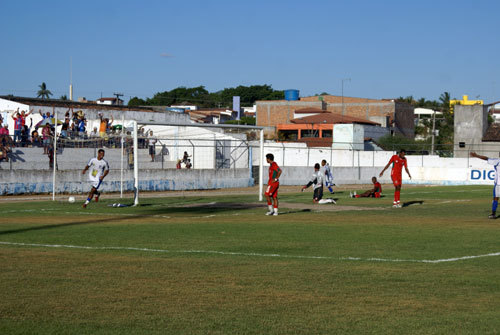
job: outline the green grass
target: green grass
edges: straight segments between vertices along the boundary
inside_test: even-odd
[[[114,208],[106,206],[118,200],[106,198],[84,210],[77,204],[61,202],[0,203],[0,242],[114,248],[98,249],[0,244],[0,334],[275,334],[388,334],[498,334],[500,330],[500,256],[495,256],[436,263],[424,263],[420,261],[500,253],[500,221],[487,220],[491,204],[491,187],[469,186],[465,187],[403,187],[402,201],[410,205],[400,209],[391,209],[392,191],[388,186],[383,199],[350,199],[346,192],[335,195],[339,205],[373,208],[366,210],[326,211],[324,205],[311,206],[311,212],[282,206],[278,217],[265,217],[266,207],[254,207],[255,196],[235,195],[220,197],[195,196],[142,199],[140,207]],[[285,193],[280,196],[281,203],[311,204],[311,193]],[[209,207],[208,202],[227,203],[227,206]],[[248,208],[234,209],[234,204],[247,204]]]

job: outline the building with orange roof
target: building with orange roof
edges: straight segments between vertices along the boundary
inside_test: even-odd
[[[332,113],[346,117],[352,117],[369,121],[379,124],[382,128],[387,128],[393,133],[401,135],[410,138],[414,138],[414,107],[406,103],[396,101],[387,99],[374,99],[327,95],[302,97],[297,100],[292,100],[256,101],[256,125],[265,127],[265,131],[266,135],[272,137],[278,135],[278,124],[281,130],[286,130],[282,125],[293,124],[292,120],[297,118],[314,114],[318,114],[318,109],[324,113]]]

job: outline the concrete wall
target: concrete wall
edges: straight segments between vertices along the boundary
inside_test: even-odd
[[[249,169],[194,170],[190,169],[171,169],[167,170],[140,170],[139,177],[139,191],[159,191],[186,190],[232,188],[253,186],[254,182],[250,175]],[[28,170],[10,170],[1,172],[0,189],[0,195],[29,194],[51,193],[53,186],[52,171],[45,170],[33,172]],[[78,194],[87,193],[90,189],[90,184],[87,180],[87,176],[82,175],[80,170],[57,171],[56,184],[56,193],[65,193]],[[107,192],[120,192],[120,170],[112,169],[102,185],[102,191]],[[133,191],[133,170],[126,170],[124,174],[124,191]]]
[[[335,124],[333,128],[333,139],[332,148],[339,149],[346,149],[363,150],[364,146],[364,126],[357,124]]]
[[[195,169],[176,169],[176,159],[172,159],[167,155],[161,155],[158,147],[156,159],[153,163],[147,149],[139,149],[139,169],[140,191],[159,191],[245,187],[253,185],[253,181],[249,168],[249,149],[245,146],[237,148],[231,148],[227,164],[224,168],[215,169],[215,149],[213,141],[208,148],[206,142],[201,147],[194,141],[193,161]],[[43,148],[13,148],[9,162],[0,161],[0,194],[43,193],[52,192],[52,170],[49,166],[49,157],[43,154]],[[63,148],[58,152],[57,161],[56,183],[58,192],[71,193],[77,193],[88,192],[89,184],[87,180],[89,176],[80,174],[90,158],[95,157],[98,149],[92,148]],[[106,178],[103,187],[104,191],[116,192],[120,190],[120,186],[122,159],[121,149],[105,149],[105,158],[110,166],[110,174]],[[130,192],[133,188],[133,171],[128,164],[128,158],[125,153],[123,160],[124,189]],[[209,168],[202,168],[205,164]]]
[[[283,170],[283,174],[280,180],[283,185],[300,185],[304,184],[311,172],[314,164],[326,159],[330,163],[337,184],[369,184],[371,177],[378,176],[381,171],[395,152],[380,151],[337,150],[330,148],[308,148],[297,143],[279,143],[265,142],[264,154],[273,153],[278,164]],[[493,185],[494,169],[484,161],[474,158],[445,158],[437,156],[423,155],[407,155],[409,169],[413,178],[411,181],[403,171],[403,183],[422,184],[457,185],[478,184]],[[253,155],[253,166],[259,166],[259,152],[254,146]],[[391,183],[389,169],[380,182]]]
[[[455,157],[466,157],[469,151],[479,149],[485,132],[488,126],[487,118],[488,112],[486,107],[482,105],[473,105],[469,106],[465,105],[454,105],[454,135]],[[462,148],[458,147],[460,142],[464,142],[466,146]]]

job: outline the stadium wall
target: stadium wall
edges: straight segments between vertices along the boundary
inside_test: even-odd
[[[254,181],[249,172],[249,168],[243,169],[226,169],[216,170],[192,169],[140,170],[139,179],[139,191],[164,191],[210,189],[218,189],[254,186]],[[2,171],[0,185],[0,195],[36,194],[51,193],[53,187],[51,170],[40,170],[35,172],[27,170]],[[90,189],[90,184],[87,180],[87,175],[82,175],[81,170],[66,170],[57,172],[56,187],[56,193],[65,193],[78,194],[87,193]],[[120,192],[120,170],[110,170],[110,173],[103,183],[102,188],[103,192]],[[123,191],[128,192],[133,191],[133,170],[125,170],[124,174]]]

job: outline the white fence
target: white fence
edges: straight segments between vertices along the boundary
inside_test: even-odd
[[[324,158],[333,169],[335,178],[337,183],[370,183],[371,176],[377,176],[390,159],[397,152],[389,151],[373,151],[341,150],[329,148],[309,148],[296,143],[290,144],[286,143],[264,142],[264,154],[273,153],[276,162],[284,169],[283,184],[297,185],[304,182],[304,176],[308,175],[315,163],[320,163]],[[475,158],[449,158],[427,155],[407,155],[408,167],[412,176],[411,181],[403,171],[404,183],[425,184],[459,185],[472,184],[492,184],[495,176],[493,167],[485,161]],[[260,158],[258,150],[253,150],[252,164],[257,167]],[[386,171],[381,181],[390,183],[390,171]],[[255,147],[256,143],[251,144]]]

